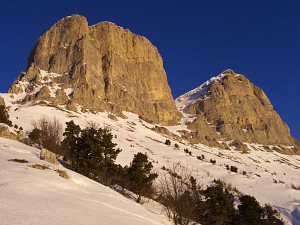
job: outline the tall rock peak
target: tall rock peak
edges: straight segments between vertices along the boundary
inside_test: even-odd
[[[186,124],[191,131],[190,135],[193,142],[200,142],[205,144],[219,146],[221,143],[240,142],[256,143],[266,145],[281,145],[282,152],[294,154],[295,153],[300,153],[300,149],[299,142],[290,135],[290,131],[287,125],[283,122],[278,114],[273,109],[273,107],[263,90],[259,88],[252,83],[243,75],[235,73],[233,70],[227,70],[217,76],[212,78],[197,88],[177,98],[176,101],[178,109],[188,117],[193,117],[194,119]]]
[[[149,40],[144,37],[135,34],[110,22],[101,22],[90,27],[85,17],[78,15],[72,15],[61,20],[54,25],[42,36],[38,40],[29,57],[26,73],[21,73],[8,92],[17,94],[26,93],[23,103],[30,101],[45,101],[50,104],[59,105],[66,105],[68,109],[76,110],[80,108],[95,111],[106,111],[121,115],[123,111],[129,111],[137,114],[147,121],[167,125],[176,124],[182,116],[177,109],[169,87],[161,56]]]

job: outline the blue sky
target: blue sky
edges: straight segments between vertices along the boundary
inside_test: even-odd
[[[262,88],[281,117],[290,127],[292,135],[300,141],[300,75],[300,1],[278,0],[242,1],[238,0],[182,1],[153,0],[145,1],[113,1],[87,1],[68,0],[60,1],[12,1],[1,2],[0,17],[1,21],[0,28],[1,54],[0,67],[1,79],[0,92],[6,92],[19,73],[26,69],[27,58],[37,39],[55,23],[63,17],[73,14],[80,14],[86,17],[90,25],[103,21],[111,21],[138,34],[145,36],[157,47],[163,59],[169,82],[174,98],[200,85],[212,76],[216,76],[226,69],[230,68],[237,72],[245,75],[256,85]]]

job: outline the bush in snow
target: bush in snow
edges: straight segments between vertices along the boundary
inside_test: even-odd
[[[171,141],[167,139],[165,142],[165,145],[171,145]]]
[[[231,172],[237,173],[238,169],[237,167],[233,166],[231,166],[230,169]]]
[[[183,168],[179,163],[170,166],[167,170],[169,174],[166,174],[160,179],[158,193],[159,195],[158,200],[164,207],[168,217],[176,224],[180,224],[185,225],[189,224],[194,218],[194,213],[195,203],[192,198],[192,187],[195,192],[196,190],[196,179],[192,178],[188,170]]]
[[[210,163],[215,164],[216,164],[216,160],[210,159]]]
[[[184,152],[190,155],[191,156],[192,156],[192,152],[190,151],[186,148],[185,150],[184,148]]]
[[[61,154],[61,148],[60,144],[62,136],[62,126],[60,122],[55,118],[51,119],[49,118],[43,117],[37,121],[32,122],[34,128],[30,134],[29,135],[29,136],[34,142],[39,144],[43,147],[57,154]]]

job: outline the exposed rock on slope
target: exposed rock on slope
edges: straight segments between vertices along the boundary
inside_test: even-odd
[[[0,124],[0,137],[2,137],[14,140],[18,140],[18,139],[17,135],[11,132],[9,128],[6,124]]]
[[[122,116],[123,110],[138,114],[147,121],[168,125],[177,123],[181,116],[175,105],[163,66],[163,61],[156,48],[146,38],[133,34],[127,29],[121,28],[110,22],[102,22],[89,27],[85,17],[77,15],[72,15],[61,20],[57,23],[39,39],[29,57],[26,73],[21,73],[8,92],[18,94],[24,91],[28,94],[22,101],[42,100],[53,104],[66,105],[68,109],[76,111],[78,105],[83,109],[98,111],[108,111]]]
[[[0,99],[0,105],[1,105],[5,106],[5,102],[3,98],[1,96]]]
[[[210,145],[219,145],[221,142],[234,140],[240,146],[241,142],[256,143],[267,145],[274,145],[295,146],[289,148],[285,147],[281,147],[284,153],[300,153],[299,142],[290,135],[290,131],[287,125],[282,121],[280,117],[273,109],[273,107],[263,90],[255,86],[243,75],[234,73],[232,70],[227,70],[218,76],[211,79],[197,88],[181,96],[176,99],[177,107],[183,112],[189,115],[192,115],[196,118],[191,122],[187,122],[187,127],[193,131],[186,135],[194,142],[201,142]]]

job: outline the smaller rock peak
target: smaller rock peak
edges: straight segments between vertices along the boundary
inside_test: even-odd
[[[235,72],[233,70],[229,69],[228,69],[224,71],[220,74],[229,75],[235,75]]]
[[[73,15],[65,17],[58,21],[56,24],[57,25],[63,24],[67,22],[74,22],[72,21],[76,22],[75,21],[78,23],[87,23],[87,21],[86,17],[83,16],[78,14],[73,14]]]
[[[122,30],[124,33],[126,30],[126,29],[120,26],[119,26],[112,22],[108,21],[102,21],[98,23],[90,26],[90,29],[96,29],[100,27],[107,27],[107,28],[115,30],[116,29]]]

